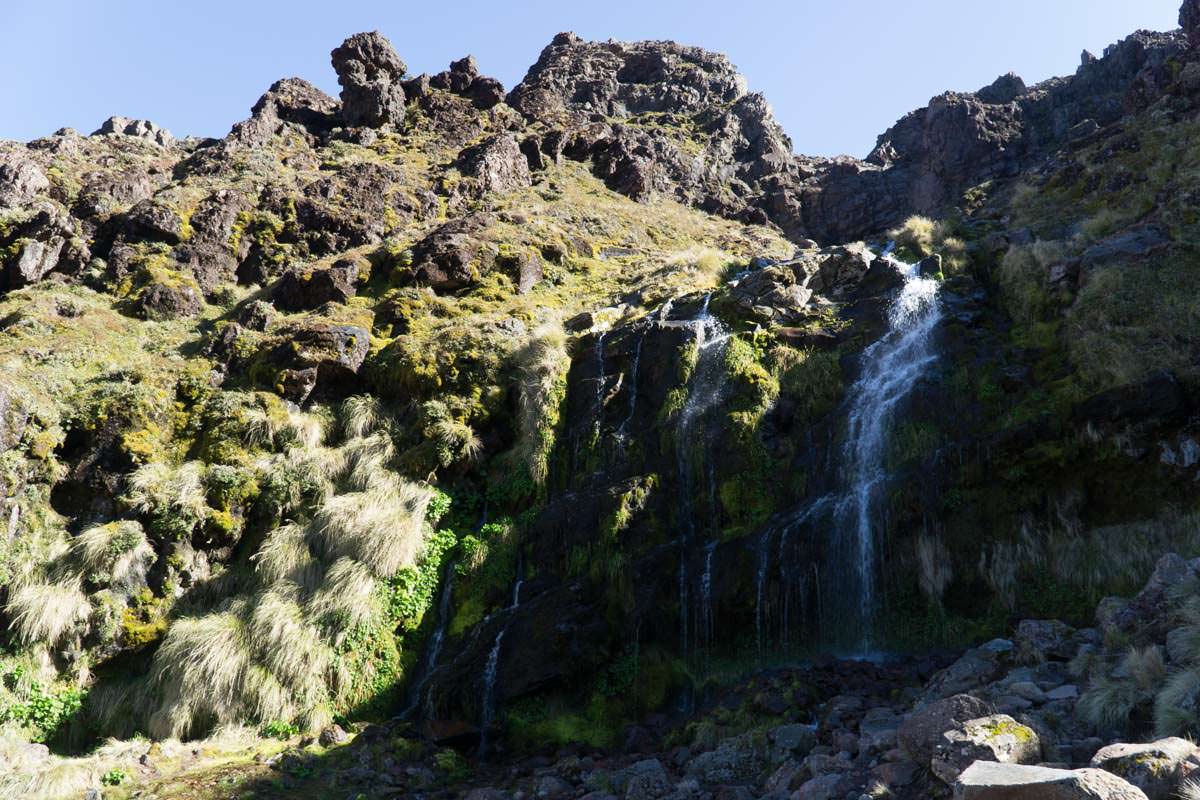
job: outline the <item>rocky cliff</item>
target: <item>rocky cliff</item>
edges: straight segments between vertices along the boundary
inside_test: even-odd
[[[560,33],[510,93],[467,56],[437,75],[414,75],[379,33],[355,34],[332,52],[339,99],[296,77],[277,81],[223,139],[177,138],[150,122],[113,117],[88,137],[67,129],[29,143],[0,142],[0,498],[0,598],[5,629],[0,719],[12,736],[81,751],[105,736],[198,739],[239,723],[285,739],[312,731],[331,747],[353,723],[403,718],[373,733],[358,779],[372,791],[462,780],[463,755],[482,762],[583,743],[598,753],[691,747],[669,770],[644,765],[608,788],[630,797],[753,785],[819,734],[827,761],[795,763],[765,791],[838,798],[879,781],[904,797],[949,791],[976,759],[920,752],[883,757],[910,705],[954,698],[946,687],[986,660],[970,717],[1064,741],[1015,760],[1076,765],[1092,734],[1138,733],[1155,693],[1124,684],[1113,643],[1133,626],[1102,621],[1106,651],[1086,623],[1105,594],[1135,592],[1164,553],[1197,550],[1197,274],[1200,74],[1195,7],[1184,4],[1180,32],[1138,33],[1083,61],[1075,74],[1030,87],[1011,74],[972,94],[944,94],[897,122],[864,160],[804,158],[726,57],[671,42],[588,42]],[[976,648],[919,694],[887,694],[930,679],[946,654],[1005,634],[1022,618],[1062,620],[1020,657],[1059,664],[1089,645],[1101,658],[1072,685],[1121,718],[1077,710],[1060,667],[1022,673],[1003,646]],[[59,771],[95,783],[95,760],[60,764],[35,747],[14,760],[14,779],[47,795]],[[830,655],[906,654],[889,667],[809,662]],[[950,738],[977,756],[995,743],[968,725]],[[577,768],[544,796],[596,790]],[[831,685],[850,679],[875,710],[837,699]],[[1162,735],[1195,733],[1193,718],[1163,716]],[[395,733],[411,745],[389,764],[375,763]],[[913,782],[927,766],[941,782]]]

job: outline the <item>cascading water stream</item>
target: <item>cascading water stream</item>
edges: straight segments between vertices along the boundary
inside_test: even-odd
[[[695,366],[687,383],[687,399],[680,414],[676,434],[676,449],[683,527],[680,539],[679,596],[682,653],[686,657],[690,649],[692,624],[689,587],[691,582],[688,565],[692,547],[697,532],[695,514],[692,501],[693,478],[689,448],[699,440],[703,447],[704,435],[696,436],[696,429],[704,414],[721,400],[724,376],[723,357],[730,334],[720,321],[711,315],[709,308],[711,295],[706,295],[697,316],[687,323],[692,332],[697,352]],[[711,590],[702,590],[706,604],[711,600]],[[701,620],[712,611],[706,607],[701,613]]]
[[[445,636],[450,617],[450,610],[455,572],[455,564],[451,562],[447,564],[443,580],[443,585],[438,605],[438,614],[435,628],[429,641],[420,677],[414,687],[409,705],[401,714],[401,718],[407,718],[420,706],[424,690],[437,666],[445,640]]]
[[[870,653],[872,642],[872,618],[876,609],[875,582],[878,568],[877,509],[880,493],[886,482],[885,458],[894,409],[913,389],[937,357],[932,334],[941,317],[937,280],[921,276],[917,265],[900,263],[890,256],[890,248],[882,255],[898,269],[904,282],[888,313],[889,332],[863,352],[861,375],[849,391],[848,433],[842,453],[844,485],[835,510],[835,528],[840,554],[851,559],[850,585],[844,591],[855,596],[859,652]]]
[[[480,743],[478,751],[481,758],[487,754],[488,733],[494,719],[495,711],[495,688],[500,660],[502,642],[514,615],[513,612],[520,606],[520,593],[523,583],[524,570],[522,561],[518,560],[517,573],[513,588],[512,603],[506,611],[509,617],[499,630],[485,666],[480,731]]]
[[[630,374],[629,401],[626,415],[617,431],[618,438],[623,440],[626,438],[628,425],[632,422],[636,409],[638,389],[638,380],[642,350],[645,338],[644,331],[638,338],[634,353]]]
[[[704,569],[701,580],[702,604],[701,639],[703,645],[711,644],[715,631],[712,603],[712,573],[713,557],[719,541],[714,540],[709,542],[705,549]]]

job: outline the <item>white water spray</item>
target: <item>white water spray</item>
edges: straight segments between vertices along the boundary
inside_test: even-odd
[[[889,332],[862,353],[862,373],[850,391],[847,439],[842,453],[845,485],[835,511],[836,530],[843,552],[852,559],[854,587],[845,587],[857,594],[860,650],[870,652],[872,636],[871,621],[875,611],[878,550],[876,508],[887,477],[884,463],[889,433],[896,405],[912,391],[936,356],[932,334],[941,317],[937,281],[921,276],[917,265],[903,264],[890,257],[890,246],[884,256],[899,270],[905,282],[889,311]]]

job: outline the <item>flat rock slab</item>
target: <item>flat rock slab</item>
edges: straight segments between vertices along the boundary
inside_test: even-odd
[[[1145,793],[1121,778],[1098,769],[1066,770],[1024,765],[979,761],[966,768],[954,784],[954,800],[1147,800]]]

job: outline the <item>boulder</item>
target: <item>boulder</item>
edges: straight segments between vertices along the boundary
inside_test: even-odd
[[[331,52],[331,61],[341,87],[342,117],[351,126],[379,127],[390,124],[395,125],[403,122],[405,115],[405,97],[402,81],[407,68],[388,40],[377,32],[354,34]]]
[[[1006,763],[980,761],[971,765],[959,775],[954,785],[954,800],[1148,800],[1143,792],[1117,776],[1097,769],[1068,770]]]
[[[1195,744],[1184,739],[1172,737],[1145,744],[1115,743],[1102,748],[1091,758],[1090,766],[1119,776],[1143,791],[1150,800],[1166,800],[1174,798],[1182,781],[1200,766],[1200,757]]]
[[[1059,620],[1024,620],[1019,623],[1013,640],[1019,658],[1028,663],[1039,663],[1048,660],[1070,660],[1075,655],[1072,637],[1074,629]]]
[[[257,358],[274,370],[276,389],[287,399],[302,404],[320,385],[322,393],[341,394],[350,391],[357,385],[357,376],[369,349],[370,335],[366,329],[349,325],[341,325],[320,321],[304,321],[283,326],[263,345]]]
[[[778,726],[771,731],[770,738],[775,747],[783,751],[801,756],[807,755],[816,743],[816,730],[814,726],[796,723]]]
[[[463,152],[459,159],[460,168],[463,174],[476,180],[480,194],[500,193],[532,185],[528,162],[515,136],[510,133],[502,133],[488,138],[484,142]]]
[[[200,293],[197,288],[185,282],[153,283],[142,289],[133,304],[139,315],[145,319],[160,320],[197,316],[202,307],[202,301]]]
[[[987,703],[971,695],[959,694],[935,701],[912,712],[899,727],[897,733],[897,745],[909,758],[918,763],[926,764],[930,761],[943,733],[954,728],[961,723],[986,716],[991,710]]]
[[[163,147],[168,147],[174,144],[174,138],[171,133],[152,122],[145,120],[137,120],[119,116],[113,116],[106,120],[92,136],[113,135],[120,135],[132,137]]]
[[[634,763],[612,775],[612,784],[626,800],[653,800],[667,794],[671,787],[671,782],[668,774],[659,759],[646,759]]]
[[[334,724],[322,729],[318,737],[318,743],[324,747],[328,747],[346,742],[350,736],[338,725]]]
[[[124,222],[125,235],[132,239],[144,239],[163,242],[174,245],[179,243],[184,235],[184,222],[178,212],[161,202],[148,198],[136,204],[127,212]]]
[[[6,247],[11,254],[6,260],[0,255],[0,291],[13,290],[39,282],[53,271],[64,273],[78,272],[90,259],[90,251],[77,233],[72,220],[58,206],[47,204],[31,218],[14,228],[7,241],[0,241],[0,254]]]
[[[815,777],[801,785],[799,789],[792,795],[792,800],[838,800],[843,797],[844,793],[841,789],[844,780],[842,774],[827,774]]]
[[[330,254],[367,244],[376,244],[399,225],[416,215],[419,209],[409,192],[404,191],[407,183],[405,171],[396,165],[367,162],[348,165],[308,184],[295,203],[297,221],[311,250],[318,254]]]
[[[47,192],[50,187],[50,182],[41,167],[21,149],[0,153],[0,209],[14,207],[30,202],[36,195]]]
[[[278,315],[274,305],[261,300],[254,300],[241,308],[237,315],[237,321],[247,329],[257,331],[265,331]]]
[[[250,118],[234,125],[228,140],[236,145],[258,146],[269,142],[272,137],[290,129],[313,142],[316,134],[325,134],[335,126],[340,105],[336,100],[308,82],[298,78],[288,78],[275,82],[252,106]]]
[[[766,754],[758,747],[752,735],[744,735],[721,741],[714,750],[696,756],[687,767],[688,774],[707,784],[725,785],[732,784],[746,784],[756,782],[767,767]]]
[[[472,263],[477,260],[481,245],[478,239],[478,234],[495,222],[493,216],[485,214],[473,214],[457,220],[453,220],[437,228],[413,247],[413,264],[409,271],[411,282],[431,287],[436,291],[454,291],[474,283],[478,278],[478,264]]]
[[[902,722],[900,718],[891,708],[881,707],[868,710],[860,721],[858,729],[860,740],[859,747],[860,751],[868,747],[881,751],[891,750],[897,743],[898,728]]]
[[[931,769],[936,776],[948,784],[954,783],[960,773],[976,761],[991,761],[1003,763],[1032,764],[1041,760],[1041,744],[1035,731],[1003,713],[961,723],[953,729],[945,732],[935,747],[931,762]]]
[[[451,62],[449,70],[427,79],[427,86],[456,94],[470,100],[476,109],[488,110],[504,101],[505,93],[502,85],[498,80],[481,75],[474,57],[469,55],[461,59]],[[424,94],[418,87],[416,92]]]
[[[360,273],[360,263],[353,258],[344,258],[327,267],[320,267],[306,271],[299,268],[291,268],[286,271],[274,289],[273,298],[276,307],[286,312],[296,312],[315,309],[328,302],[345,303],[356,294]]]

